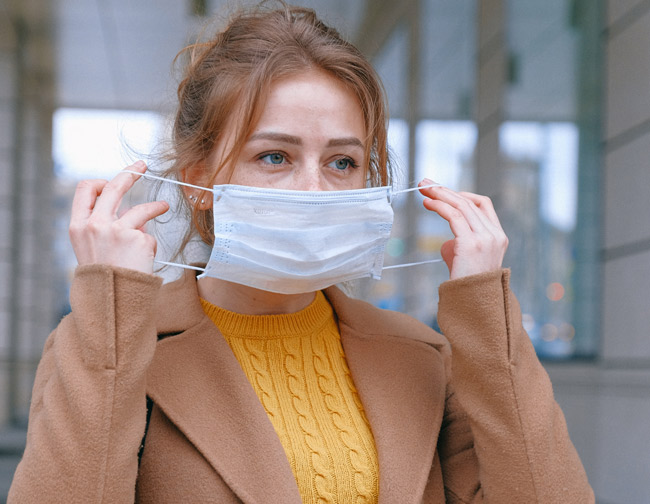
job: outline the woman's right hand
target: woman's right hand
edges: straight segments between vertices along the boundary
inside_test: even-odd
[[[110,181],[102,180],[84,180],[78,184],[72,205],[69,235],[79,265],[96,264],[105,264],[132,269],[146,273],[152,273],[156,246],[156,239],[144,231],[144,227],[148,221],[165,213],[169,208],[168,202],[154,201],[132,207],[121,216],[117,213],[124,196],[140,176],[122,171]],[[145,162],[139,161],[127,168],[142,173],[146,171]]]

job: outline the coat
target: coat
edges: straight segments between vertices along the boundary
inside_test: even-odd
[[[95,264],[77,268],[71,291],[72,312],[47,339],[34,384],[26,448],[9,493],[9,503],[265,503],[300,504],[297,486],[278,437],[256,395],[224,338],[201,309],[193,274],[162,287],[159,277]],[[554,400],[551,385],[522,326],[519,307],[508,286],[509,271],[503,270],[442,283],[438,319],[445,337],[404,314],[380,310],[360,300],[350,299],[334,286],[324,291],[337,317],[346,358],[375,439],[380,469],[379,504],[452,503],[522,503],[565,504],[594,503],[594,497],[568,433],[562,412]],[[146,426],[148,430],[140,463],[137,456]],[[154,402],[147,421],[146,395]]]

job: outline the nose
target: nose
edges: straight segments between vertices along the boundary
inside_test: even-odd
[[[293,190],[312,191],[322,191],[326,190],[326,183],[320,170],[317,162],[311,162],[302,166],[295,172]]]

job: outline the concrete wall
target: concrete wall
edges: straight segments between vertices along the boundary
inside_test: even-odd
[[[605,56],[604,79],[603,169],[602,214],[603,229],[602,272],[602,335],[598,363],[547,366],[554,384],[557,398],[564,410],[572,437],[585,465],[600,504],[649,503],[650,497],[650,321],[650,160],[650,0],[609,0],[602,42]]]
[[[15,63],[14,59],[15,37],[9,18],[5,16],[0,16],[0,176],[3,180],[0,184],[0,349],[1,363],[5,361],[9,346],[8,334],[10,319],[9,286],[11,258],[10,242],[12,225],[11,181],[12,147],[14,141],[13,120],[13,105],[15,94],[14,78],[15,74]],[[8,380],[0,380],[0,402],[2,397],[6,397]],[[0,423],[4,424],[7,413],[5,408],[0,407]],[[5,372],[6,366],[0,364],[0,376]]]
[[[51,275],[52,271],[52,197],[51,124],[54,92],[54,50],[51,37],[53,26],[47,6],[33,1],[4,3],[0,23],[0,278],[0,425],[25,422],[35,367],[41,353],[45,337],[53,327]]]

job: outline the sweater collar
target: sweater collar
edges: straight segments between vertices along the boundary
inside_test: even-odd
[[[254,339],[273,339],[289,337],[298,337],[312,334],[332,319],[333,313],[332,309],[322,292],[317,292],[313,301],[305,308],[295,313],[272,315],[249,315],[233,312],[219,307],[201,298],[201,305],[207,316],[211,319],[224,335],[241,338]]]

